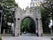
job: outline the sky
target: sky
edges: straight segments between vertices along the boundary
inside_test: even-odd
[[[20,7],[23,9],[24,7],[24,9],[28,6],[30,5],[31,0],[15,0],[16,2],[19,6]]]
[[[19,6],[20,7],[23,9],[24,7],[24,9],[28,6],[30,6],[31,0],[15,0],[16,2]],[[42,2],[44,0],[39,0]]]

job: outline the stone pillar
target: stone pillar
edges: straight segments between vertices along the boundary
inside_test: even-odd
[[[15,37],[17,35],[16,30],[17,24],[16,23],[15,29]],[[17,23],[17,20],[15,17],[16,21],[14,22]]]
[[[38,18],[36,18],[36,35],[39,36],[38,31]]]
[[[15,32],[15,36],[19,36],[20,34],[20,19],[19,21],[17,17],[16,19],[16,23]]]
[[[40,17],[38,20],[38,32],[39,36],[42,36],[43,32],[42,27],[42,23]]]

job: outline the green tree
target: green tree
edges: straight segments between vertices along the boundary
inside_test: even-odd
[[[33,28],[35,28],[34,21],[33,20],[29,18],[26,18],[22,21],[21,26],[21,32],[27,31],[33,33],[34,33],[35,29]]]
[[[45,28],[48,27],[50,21],[48,21],[52,19],[53,20],[53,16],[52,15],[53,15],[53,0],[45,0],[45,2],[42,4],[42,6],[44,8],[44,10],[42,10],[42,13],[44,13],[42,15],[43,30],[44,32],[46,31],[46,32],[48,32],[49,28]],[[44,29],[48,29],[44,31]],[[44,12],[43,11],[44,11]]]
[[[53,0],[44,0],[47,2],[42,3],[42,7],[43,7],[48,11],[50,12],[50,15],[53,21],[53,15],[52,17],[53,13]]]
[[[43,32],[45,33],[49,33],[50,32],[49,25],[51,17],[49,16],[51,16],[49,11],[42,7],[41,8],[41,14],[43,27]]]
[[[15,1],[16,0],[4,0],[0,1],[0,6],[1,6],[3,11],[2,16],[2,27],[5,27],[5,29],[6,33],[8,31],[13,31],[11,30],[7,30],[6,28],[9,28],[9,25],[7,24],[8,22],[13,23],[14,23],[14,13],[16,8],[14,7],[18,7],[18,6]],[[3,32],[1,28],[1,34]],[[15,8],[13,11],[12,8]],[[13,32],[9,32],[11,33]]]
[[[3,12],[3,16],[6,15],[6,19],[8,19],[6,21],[12,22],[14,17],[14,11],[10,10],[13,8],[18,7],[18,6],[15,1],[16,0],[4,0],[0,2],[0,4],[2,8]]]

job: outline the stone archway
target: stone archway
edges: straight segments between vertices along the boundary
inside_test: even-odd
[[[25,32],[28,33],[26,32],[31,33],[35,34],[36,32],[36,28],[35,21],[30,17],[26,17],[22,19],[20,26],[20,32],[23,33]]]
[[[30,8],[26,10],[23,10],[19,8],[16,9],[15,16],[16,21],[15,24],[15,36],[20,36],[20,25],[22,21],[25,17],[30,17],[34,20],[36,27],[36,32],[38,29],[38,33],[40,37],[41,36],[43,32],[42,29],[42,28],[41,15],[39,10],[36,6],[35,10],[34,8],[30,9],[32,8]],[[32,11],[30,10],[34,10],[35,11]]]

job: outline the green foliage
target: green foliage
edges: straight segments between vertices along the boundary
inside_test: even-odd
[[[1,36],[0,39],[1,40],[2,40]]]
[[[18,6],[15,2],[15,0],[8,0],[0,2],[0,5],[7,7],[8,6],[10,8],[17,6]]]
[[[35,24],[33,20],[29,18],[26,18],[22,21],[21,26],[21,32],[27,31],[28,32],[34,32],[35,31],[34,27],[35,27],[34,23]]]
[[[51,13],[49,14],[52,18],[53,21],[53,15],[52,17],[53,13],[53,0],[44,0],[47,2],[42,3],[42,6],[49,12]]]
[[[26,27],[24,28],[26,28],[30,26],[31,22],[32,21],[28,18],[24,19],[26,20],[23,20],[22,28]]]
[[[41,13],[42,19],[43,31],[45,34],[46,32],[49,33],[50,32],[49,25],[51,17],[50,16],[50,12],[42,7],[41,8]]]
[[[12,10],[9,9],[11,9],[19,6],[15,3],[15,0],[2,0],[4,1],[0,2],[0,6],[4,9],[2,9],[4,14],[6,15],[6,19],[8,20],[5,21],[9,22],[12,22],[13,21],[14,13]]]
[[[50,29],[49,29],[48,25],[49,27],[50,19],[52,19],[53,20],[52,18],[53,18],[53,16],[52,15],[53,14],[53,0],[45,0],[46,2],[42,4],[43,8],[41,8],[41,13],[42,13],[42,24],[43,24],[43,32],[46,33],[50,32]],[[45,5],[45,4],[47,4]],[[52,13],[52,14],[51,13]]]

